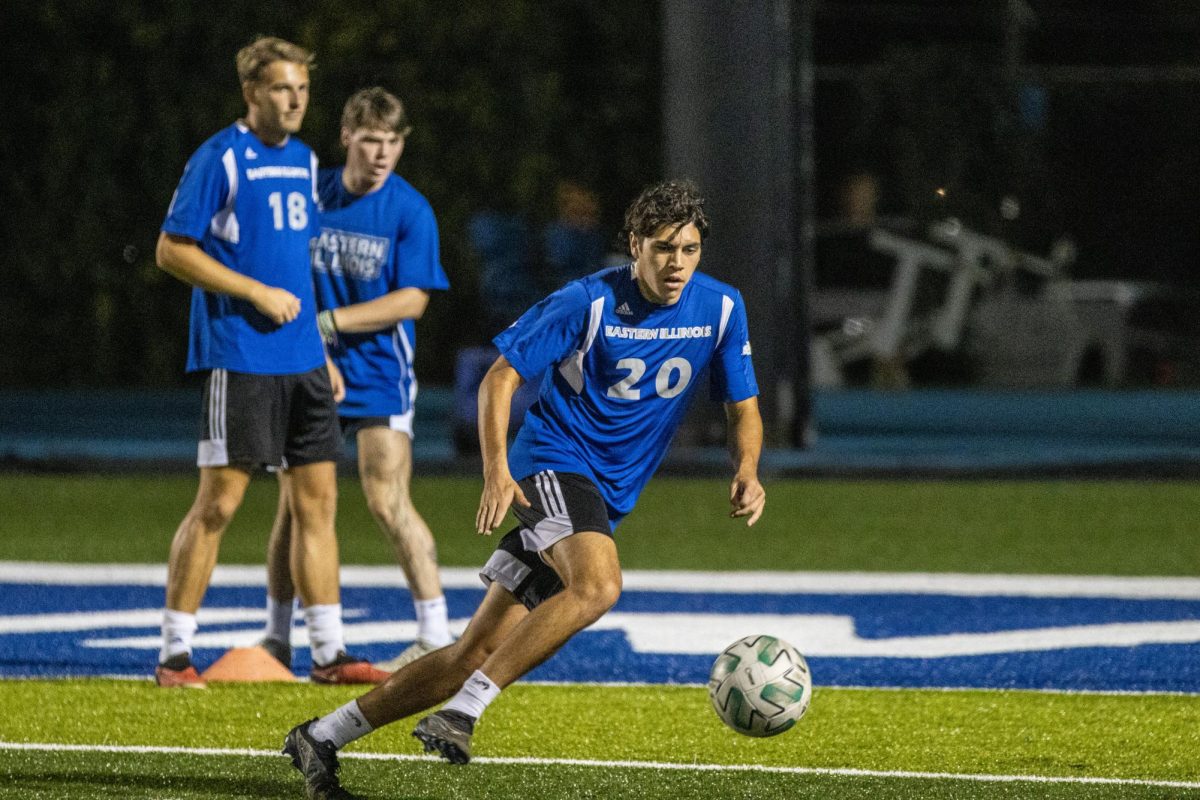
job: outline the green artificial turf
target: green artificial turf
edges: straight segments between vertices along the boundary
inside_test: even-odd
[[[1146,798],[1200,796],[1196,789],[1128,784],[1039,783],[919,777],[655,769],[618,765],[502,763],[505,759],[529,758],[788,767],[1005,776],[1077,777],[1183,782],[1200,782],[1200,697],[973,691],[818,689],[810,712],[796,728],[774,739],[750,739],[723,728],[709,707],[705,690],[691,687],[531,686],[517,684],[490,708],[474,739],[475,755],[500,761],[461,768],[425,761],[368,761],[344,758],[343,779],[348,787],[372,797],[486,798],[635,797],[767,797],[771,794],[819,797],[1046,797]],[[0,682],[0,707],[38,712],[0,715],[0,740],[8,742],[276,750],[291,725],[333,708],[359,693],[352,688],[293,685],[213,685],[206,691],[158,690],[147,682],[74,680]],[[228,755],[0,751],[0,797],[173,797],[300,797],[300,781],[283,759]],[[409,719],[391,725],[351,745],[345,752],[419,755]]]
[[[1200,547],[1197,543],[1200,486],[1186,482],[848,481],[796,480],[768,483],[767,513],[753,529],[726,517],[728,489],[723,481],[661,478],[651,482],[639,504],[617,531],[622,562],[627,568],[828,570],[1135,575],[1200,575]],[[27,475],[0,473],[0,505],[5,514],[0,560],[164,563],[174,529],[191,504],[195,489],[194,476]],[[473,523],[480,482],[473,478],[416,476],[414,500],[436,534],[443,565],[478,566],[490,555],[495,540],[474,534]],[[261,563],[276,499],[274,479],[264,476],[253,480],[244,505],[223,539],[221,563]],[[391,563],[392,555],[366,509],[357,480],[341,480],[338,526],[343,564]]]

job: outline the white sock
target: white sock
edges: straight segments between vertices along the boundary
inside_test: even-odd
[[[161,628],[163,640],[163,644],[160,650],[159,663],[163,663],[172,657],[181,654],[191,655],[192,649],[192,640],[197,628],[197,622],[195,614],[164,608]]]
[[[326,665],[333,661],[339,652],[345,649],[341,614],[342,608],[341,603],[307,606],[304,610],[305,620],[309,635],[312,658],[315,664],[321,666]]]
[[[264,634],[265,638],[273,638],[290,645],[291,641],[291,634],[294,610],[297,605],[297,601],[294,597],[291,601],[281,602],[268,594],[266,603],[267,617],[267,622]]]
[[[485,675],[477,669],[467,680],[457,694],[443,706],[443,710],[453,710],[458,711],[478,720],[486,708],[500,693],[501,689]]]
[[[413,599],[418,625],[418,639],[435,646],[440,647],[450,644],[452,639],[449,628],[447,604],[444,596],[439,596],[435,598],[424,600]]]
[[[317,741],[331,741],[337,749],[371,732],[373,728],[363,715],[356,700],[352,700],[341,707],[314,722],[308,732]]]

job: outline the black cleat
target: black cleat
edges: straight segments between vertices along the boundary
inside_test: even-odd
[[[291,670],[292,660],[292,649],[289,644],[277,638],[271,637],[264,637],[257,644],[265,650],[277,661],[287,668]]]
[[[336,749],[330,741],[317,742],[309,733],[312,723],[317,722],[315,718],[293,728],[286,736],[282,752],[290,757],[294,767],[302,773],[305,783],[306,795],[309,800],[363,800],[359,797],[342,788],[337,777],[339,766]]]
[[[474,728],[475,719],[464,713],[452,710],[441,710],[421,719],[411,734],[423,743],[425,752],[436,752],[453,764],[467,764],[471,759],[470,744]]]

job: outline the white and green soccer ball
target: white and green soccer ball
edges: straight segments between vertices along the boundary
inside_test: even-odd
[[[768,635],[747,636],[725,648],[713,664],[708,684],[710,699],[717,714],[726,725],[741,734],[756,737],[774,736],[790,729],[807,712],[812,696],[811,675],[807,664],[800,652],[786,642]]]

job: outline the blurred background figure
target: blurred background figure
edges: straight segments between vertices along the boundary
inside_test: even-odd
[[[594,192],[581,184],[567,179],[557,181],[555,192],[556,217],[545,226],[541,239],[545,290],[554,290],[573,280],[583,277],[605,266],[608,247],[606,238],[601,231],[599,202]]]

